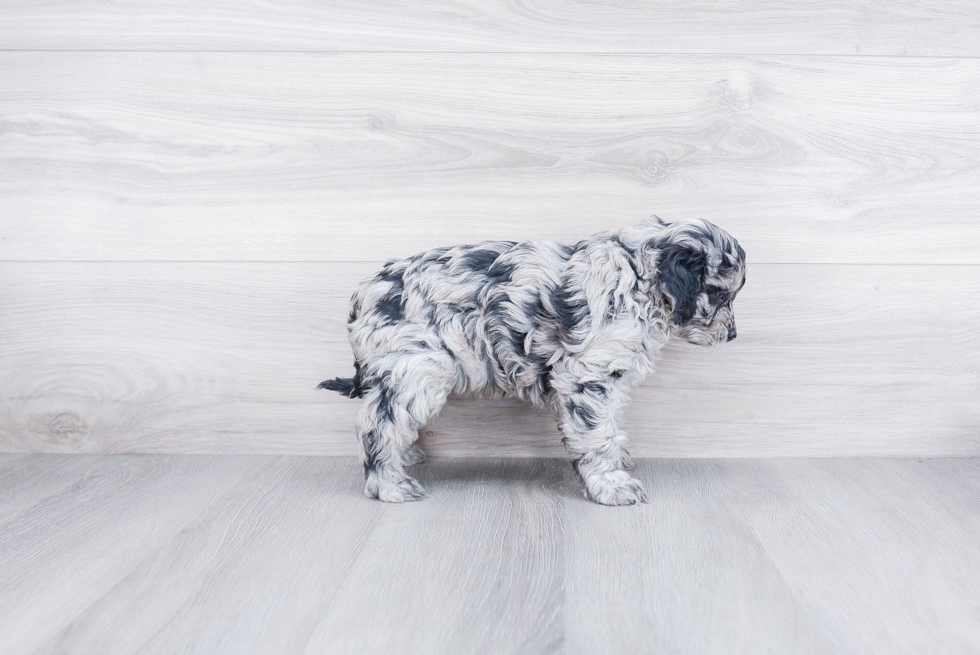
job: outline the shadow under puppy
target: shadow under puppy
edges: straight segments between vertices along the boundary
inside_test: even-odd
[[[616,418],[629,400],[628,392],[653,368],[654,360],[671,335],[708,347],[736,337],[732,302],[745,281],[745,252],[727,232],[704,220],[664,223],[655,217],[635,227],[600,233],[569,246],[549,241],[488,241],[473,245],[433,249],[410,258],[388,261],[377,275],[363,282],[352,297],[347,327],[355,358],[355,376],[325,381],[318,386],[365,400],[355,419],[368,496],[392,503],[424,499],[426,490],[404,470],[425,457],[416,441],[419,429],[443,407],[450,394],[519,398],[552,411],[588,498],[605,505],[627,505],[648,500],[643,485],[629,473],[632,463]]]

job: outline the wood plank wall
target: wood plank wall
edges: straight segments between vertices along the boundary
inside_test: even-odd
[[[740,338],[717,353],[677,343],[668,347],[660,371],[640,388],[626,416],[635,454],[649,456],[866,455],[979,455],[980,437],[980,6],[973,2],[806,2],[511,3],[249,2],[22,2],[0,2],[0,451],[353,454],[353,401],[313,389],[319,380],[352,371],[343,320],[350,291],[384,260],[430,247],[490,238],[575,240],[592,232],[636,223],[653,212],[668,220],[704,216],[734,233],[749,253],[749,282],[736,303]],[[514,402],[456,401],[424,433],[431,454],[561,455],[557,432],[548,417]]]

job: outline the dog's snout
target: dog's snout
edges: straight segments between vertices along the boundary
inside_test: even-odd
[[[735,325],[734,324],[728,329],[727,341],[731,341],[735,339],[737,335],[737,333]]]

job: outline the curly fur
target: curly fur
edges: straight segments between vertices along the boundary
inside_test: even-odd
[[[572,246],[548,241],[488,241],[473,245],[434,249],[407,259],[388,261],[379,273],[361,284],[351,299],[348,328],[355,359],[355,377],[324,381],[320,387],[363,399],[356,427],[366,479],[365,494],[383,501],[402,502],[423,498],[426,490],[404,470],[424,457],[415,442],[420,428],[442,408],[450,394],[517,397],[553,412],[587,496],[600,504],[623,505],[646,501],[644,486],[629,473],[631,462],[616,418],[629,399],[628,393],[653,367],[654,360],[671,335],[708,347],[736,338],[732,301],[745,281],[745,252],[729,234],[705,220],[665,224],[655,217],[635,227],[596,234]]]

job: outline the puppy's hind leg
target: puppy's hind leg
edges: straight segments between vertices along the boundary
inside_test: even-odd
[[[427,496],[425,490],[419,482],[406,473],[405,468],[424,460],[424,453],[415,443],[420,428],[444,406],[451,389],[454,375],[451,358],[443,351],[434,352],[390,353],[370,367],[370,387],[357,419],[357,432],[366,479],[365,495],[387,502],[397,503],[419,500]]]

